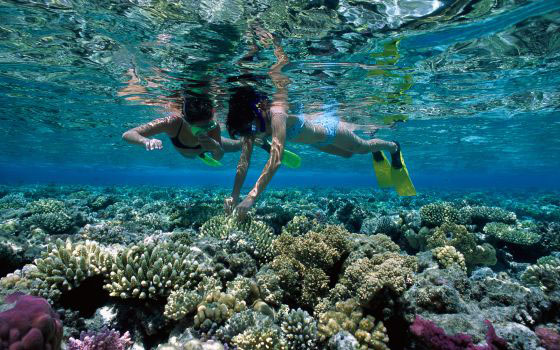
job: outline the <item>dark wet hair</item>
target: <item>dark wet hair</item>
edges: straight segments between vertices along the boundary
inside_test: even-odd
[[[185,95],[183,102],[182,111],[182,115],[185,120],[190,123],[210,120],[213,116],[213,105],[211,99],[206,95],[200,95],[196,96],[190,95]]]
[[[259,102],[266,98],[265,96],[259,93],[251,86],[243,86],[232,89],[232,94],[229,100],[229,109],[226,121],[226,127],[230,136],[236,139],[236,133],[247,128],[258,116],[258,112],[256,106]]]

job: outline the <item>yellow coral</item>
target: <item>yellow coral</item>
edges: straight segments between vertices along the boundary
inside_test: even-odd
[[[439,264],[443,266],[443,268],[447,268],[451,266],[455,265],[459,266],[462,270],[466,271],[466,268],[464,256],[452,246],[442,246],[444,247],[439,247],[432,249],[432,252]]]

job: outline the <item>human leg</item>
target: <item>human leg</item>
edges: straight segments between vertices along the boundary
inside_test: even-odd
[[[350,158],[353,154],[353,153],[337,147],[333,145],[329,145],[325,146],[313,146],[316,148],[326,153],[327,153],[343,157],[344,158]]]
[[[340,123],[338,132],[334,140],[333,145],[339,148],[354,154],[365,154],[373,152],[386,151],[393,153],[397,151],[397,145],[393,142],[376,138],[368,140],[363,139],[345,127],[345,123]]]

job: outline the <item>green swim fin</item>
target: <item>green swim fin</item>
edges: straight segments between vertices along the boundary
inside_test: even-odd
[[[284,166],[291,168],[299,168],[301,165],[301,158],[296,154],[286,149],[284,149],[284,150],[281,161]],[[271,149],[271,145],[269,141],[265,140],[261,147],[263,149],[269,153]]]
[[[386,157],[382,151],[372,152],[373,158],[373,166],[374,170],[377,180],[377,182],[380,188],[388,188],[392,187],[391,170],[391,166]]]
[[[401,196],[415,196],[416,192],[415,188],[411,180],[403,158],[399,142],[394,141],[397,145],[398,149],[395,153],[391,154],[391,178],[394,186],[397,192]]]
[[[211,156],[205,153],[203,153],[198,156],[198,157],[203,163],[209,166],[216,167],[222,166],[222,163],[217,160],[216,160]]]

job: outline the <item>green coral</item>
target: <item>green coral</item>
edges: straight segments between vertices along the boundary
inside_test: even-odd
[[[32,290],[34,294],[42,296],[52,301],[58,300],[62,293],[79,286],[86,278],[106,273],[110,265],[111,259],[110,255],[103,250],[97,243],[88,241],[88,242],[75,244],[68,240],[65,242],[59,239],[55,243],[48,246],[47,251],[43,253],[41,258],[35,260],[36,269],[30,271],[27,277],[32,281]]]
[[[318,338],[317,327],[317,323],[314,318],[310,316],[307,312],[298,308],[297,310],[282,310],[279,315],[280,322],[282,331],[286,340],[288,350],[313,350],[317,349]]]
[[[200,250],[192,249],[188,246],[172,242],[162,242],[136,245],[119,252],[114,259],[109,276],[109,281],[104,287],[113,296],[123,298],[138,298],[142,299],[149,298],[167,297],[172,291],[177,290],[181,287],[191,289],[199,283],[203,276],[210,276],[214,274],[213,266]]]
[[[246,330],[253,327],[253,328],[264,329],[276,327],[272,318],[259,312],[252,310],[245,310],[235,314],[227,320],[225,324],[216,331],[217,338],[227,343],[231,343],[233,338],[237,335],[241,334]]]
[[[324,343],[330,338],[341,331],[346,331],[353,335],[359,343],[358,350],[389,350],[388,344],[389,340],[386,329],[381,321],[375,323],[375,319],[369,315],[365,316],[357,301],[353,299],[337,303],[334,310],[328,311],[319,315],[318,328],[318,336],[320,341]]]
[[[400,247],[392,241],[390,237],[384,234],[369,235],[359,234],[351,234],[352,244],[351,252],[345,262],[346,266],[352,263],[352,262],[361,258],[370,258],[377,254],[389,252],[393,252],[397,253],[400,252]]]
[[[195,311],[202,298],[199,293],[191,290],[185,289],[180,289],[172,292],[169,296],[167,304],[165,306],[164,312],[164,316],[170,319],[177,320],[181,320],[187,315]]]
[[[403,255],[395,253],[385,253],[376,255],[371,258],[363,258],[357,260],[346,268],[340,282],[359,299],[361,305],[367,305],[376,298],[379,292],[385,288],[399,295],[403,294],[406,289],[413,283],[414,278],[414,274],[417,270],[418,265],[416,257]]]
[[[529,266],[522,275],[521,278],[526,284],[537,286],[546,293],[548,293],[560,290],[560,263],[557,261],[544,261],[548,263],[541,264],[537,264]]]
[[[272,229],[264,223],[250,218],[244,221],[239,220],[233,216],[218,215],[212,218],[202,225],[199,234],[202,237],[208,236],[220,239],[227,239],[231,233],[239,231],[243,233],[242,238],[247,243],[251,245],[254,255],[262,262],[266,262],[272,260],[272,243],[275,237]]]
[[[71,230],[73,225],[73,218],[69,213],[64,203],[64,202],[52,199],[40,199],[30,203],[27,208],[31,215],[23,221],[26,226],[37,226],[52,234],[58,234],[65,233]]]
[[[300,215],[301,216],[296,216],[290,221],[282,228],[282,232],[294,236],[301,236],[305,234],[315,228],[319,227],[320,225],[316,219],[310,220],[306,216]]]
[[[246,305],[245,301],[237,299],[233,295],[217,291],[212,291],[205,296],[202,301],[197,307],[194,319],[194,327],[203,331],[208,332],[215,329],[219,326],[224,324],[233,314],[246,310]]]
[[[275,350],[288,350],[286,341],[283,337],[281,330],[276,327],[265,328],[257,327],[250,327],[242,333],[235,336],[232,341],[232,344],[236,346],[238,350],[254,350],[258,349]]]
[[[421,219],[423,224],[429,227],[433,227],[440,226],[447,223],[461,223],[461,216],[459,210],[452,206],[452,204],[447,202],[439,202],[425,205],[420,208],[420,213]]]
[[[241,276],[237,276],[234,280],[227,282],[227,287],[226,292],[231,295],[233,295],[236,299],[243,300],[249,303],[250,302],[258,298],[260,294],[259,287],[253,279]]]
[[[485,225],[483,231],[487,234],[499,240],[520,245],[530,245],[538,243],[541,237],[535,224],[529,221],[524,221],[516,225],[511,225],[495,222],[491,222]]]
[[[447,268],[453,266],[459,266],[462,270],[466,271],[465,259],[463,255],[452,246],[445,246],[441,247],[437,247],[432,249],[432,253],[438,262],[443,268]]]
[[[311,307],[323,296],[328,292],[330,279],[328,273],[349,251],[350,247],[349,234],[343,227],[329,225],[317,232],[311,231],[299,238],[284,234],[274,241],[273,248],[277,255],[270,265],[280,279],[280,285],[288,297],[305,306]]]
[[[427,246],[430,248],[449,246],[453,247],[464,256],[467,266],[472,266],[480,264],[492,265],[496,263],[495,249],[490,244],[477,245],[475,234],[468,231],[465,226],[451,223],[446,223],[436,228],[427,238]]]
[[[503,209],[498,207],[478,206],[465,206],[459,210],[460,214],[464,219],[466,223],[469,223],[482,226],[489,222],[500,222],[508,224],[513,224],[517,222],[517,217],[515,213]]]
[[[27,202],[25,198],[22,193],[12,193],[6,195],[1,198],[0,199],[0,210],[7,209],[16,209],[23,208],[26,206]]]

